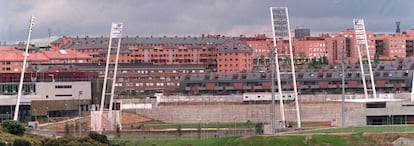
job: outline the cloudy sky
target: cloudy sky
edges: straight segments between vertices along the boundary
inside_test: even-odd
[[[151,0],[0,0],[0,41],[6,41],[11,42],[26,39],[30,15],[36,16],[32,38],[41,38],[48,37],[49,29],[52,36],[87,36],[108,36],[111,22],[124,22],[124,35],[133,36],[197,36],[210,33],[220,34],[228,36],[251,35],[262,33],[270,36],[271,28],[269,6],[288,6],[291,24],[291,28],[310,28],[313,34],[340,31],[352,27],[352,18],[364,18],[368,31],[381,32],[395,32],[395,21],[401,21],[401,30],[414,29],[414,0],[152,0]]]

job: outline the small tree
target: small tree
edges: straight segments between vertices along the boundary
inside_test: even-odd
[[[121,132],[119,124],[117,124],[116,127],[116,136],[117,138],[121,137],[120,131]]]
[[[180,123],[177,127],[177,136],[179,137],[183,135],[181,126]]]
[[[15,139],[13,143],[13,146],[31,146],[31,143],[29,141],[22,139]]]
[[[201,125],[199,122],[197,129],[197,133],[198,139],[201,139],[201,133],[202,127],[201,129]]]
[[[109,142],[107,136],[103,134],[97,133],[99,132],[91,131],[88,135],[90,138],[101,143],[108,144],[109,144]]]
[[[66,136],[71,135],[70,128],[70,126],[67,122],[65,123],[64,132]]]
[[[19,122],[14,120],[6,120],[2,122],[1,126],[8,132],[15,135],[19,135],[19,136],[23,135],[25,131],[25,127]]]
[[[255,125],[256,134],[258,135],[262,135],[264,132],[264,127],[263,129],[264,124],[260,122]]]

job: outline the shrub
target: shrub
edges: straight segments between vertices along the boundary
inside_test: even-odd
[[[97,133],[99,132],[91,131],[88,135],[90,138],[101,143],[108,144],[109,144],[109,142],[107,136],[103,134]]]
[[[264,132],[264,124],[260,122],[261,123],[256,123],[255,128],[256,134],[258,135],[262,135]]]
[[[116,136],[117,138],[121,137],[121,131],[120,126],[118,123],[116,126]]]
[[[6,146],[6,143],[2,141],[0,141],[0,146]]]
[[[64,131],[65,135],[71,135],[70,126],[68,123],[65,123]]]
[[[19,135],[20,136],[24,134],[25,130],[25,128],[20,122],[12,120],[6,120],[2,122],[1,126],[8,132],[15,135]]]
[[[179,137],[183,135],[182,128],[180,124],[177,126],[176,133],[177,131],[177,136]]]
[[[94,140],[89,137],[86,137],[76,138],[72,136],[65,136],[55,139],[51,139],[47,140],[44,144],[44,146],[85,146],[105,146],[109,144],[103,144]]]
[[[31,146],[31,143],[29,141],[22,139],[15,139],[13,143],[13,146]]]

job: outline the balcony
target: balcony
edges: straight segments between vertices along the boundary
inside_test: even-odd
[[[262,89],[264,88],[261,86],[254,86],[254,88],[255,90]]]
[[[246,90],[252,89],[252,87],[250,86],[243,86],[243,89]]]
[[[311,85],[311,89],[314,89],[319,88],[319,85]]]
[[[328,85],[328,88],[337,88],[337,85],[335,84],[332,84]]]
[[[214,90],[223,90],[223,87],[217,86],[218,87],[214,87]]]

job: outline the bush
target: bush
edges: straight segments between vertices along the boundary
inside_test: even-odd
[[[89,137],[86,137],[76,138],[72,136],[66,136],[55,139],[47,139],[49,140],[45,141],[44,146],[105,146],[109,144],[103,144],[94,140]]]
[[[178,138],[179,137],[183,135],[183,134],[181,125],[178,125],[176,130]]]
[[[2,141],[0,141],[0,146],[6,146],[6,143]]]
[[[101,143],[108,144],[109,144],[109,142],[107,136],[103,134],[97,133],[99,132],[91,131],[88,135],[90,138]]]
[[[71,135],[70,126],[68,123],[65,123],[64,132],[66,136]]]
[[[118,123],[116,126],[116,136],[117,138],[121,137],[121,131],[120,126]]]
[[[20,136],[24,134],[25,130],[25,128],[20,122],[12,120],[6,120],[2,122],[1,126],[8,132],[15,135],[19,135]]]
[[[256,123],[255,128],[256,134],[258,135],[262,135],[264,132],[264,124],[260,122],[261,123]]]
[[[15,139],[13,143],[13,146],[31,146],[31,143],[29,141],[22,139]]]

